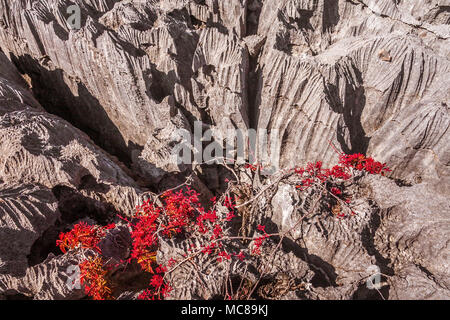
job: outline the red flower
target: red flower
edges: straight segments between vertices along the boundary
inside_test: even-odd
[[[220,262],[224,259],[228,260],[231,259],[231,255],[229,254],[225,251],[221,251],[218,255],[220,256],[216,259]]]
[[[162,291],[162,295],[165,297],[167,297],[172,290],[172,287],[166,284],[167,285],[163,286]]]
[[[171,258],[170,258],[167,264],[169,268],[175,265],[177,262],[175,259]]]
[[[331,189],[331,193],[332,193],[337,196],[342,194],[342,192],[339,188],[333,187]]]
[[[226,221],[231,221],[235,216],[235,215],[233,211],[229,211],[227,214],[226,219]]]
[[[258,169],[259,165],[245,164],[245,168],[248,169],[250,169],[252,171],[256,171]]]
[[[235,256],[241,261],[243,261],[245,259],[245,255],[243,251],[239,251],[241,252]]]
[[[223,232],[223,231],[220,225],[218,224],[216,224],[213,231],[213,239],[217,239],[221,237]]]
[[[93,249],[100,253],[100,250],[97,245],[100,241],[105,235],[105,231],[104,230],[108,227],[101,227],[88,225],[86,222],[81,222],[77,224],[73,228],[70,232],[64,233],[60,233],[59,238],[56,242],[56,245],[60,247],[61,250],[64,254],[67,250],[71,250],[76,248],[79,246],[85,249]]]
[[[160,275],[154,275],[151,280],[150,282],[150,286],[151,285],[156,288],[160,288],[163,284],[163,277]]]
[[[177,261],[172,258],[165,265],[158,265],[156,257],[162,239],[175,237],[179,240],[191,243],[193,239],[202,239],[194,245],[190,245],[181,255],[189,259],[198,254],[217,254],[217,261],[222,262],[235,257],[242,262],[250,254],[260,254],[264,241],[271,236],[266,231],[264,225],[257,225],[258,236],[252,239],[251,247],[229,255],[226,250],[240,237],[228,236],[224,230],[230,230],[227,221],[231,221],[237,213],[235,210],[237,197],[221,197],[219,201],[228,209],[225,216],[213,210],[218,200],[215,196],[209,200],[213,203],[208,211],[201,205],[198,193],[187,187],[176,191],[166,191],[160,198],[161,202],[148,200],[136,208],[135,215],[130,219],[118,216],[126,222],[131,230],[132,241],[130,258],[117,264],[116,269],[135,259],[144,272],[152,273],[149,288],[139,295],[139,299],[162,299],[170,294],[172,287],[164,281],[164,276],[169,268],[176,268]],[[345,192],[342,182],[353,177],[357,170],[370,174],[383,174],[389,170],[386,165],[361,154],[348,155],[340,154],[339,164],[329,169],[324,168],[321,161],[308,163],[304,168],[299,167],[289,171],[290,175],[295,172],[299,190],[303,191],[310,188],[324,189],[346,202],[351,204],[352,198],[344,196]],[[79,223],[69,232],[60,234],[57,245],[63,250],[91,248],[98,251],[99,256],[81,263],[81,280],[87,293],[95,299],[113,299],[109,276],[110,268],[105,266],[98,244],[104,237],[109,229],[114,229],[116,224],[110,224],[104,227],[95,226]],[[333,211],[340,220],[357,214],[350,209],[337,212],[333,206]],[[259,164],[251,165],[245,166],[253,171],[261,167]],[[327,207],[332,208],[331,200]],[[322,200],[329,200],[325,196]]]
[[[202,249],[202,253],[207,254],[208,254],[208,255],[212,253],[212,250],[216,247],[216,243],[215,242],[211,243],[212,244],[206,246]]]
[[[112,290],[108,282],[107,275],[108,271],[103,267],[104,263],[100,256],[95,258],[91,258],[82,262],[80,265],[80,269],[81,273],[80,278],[80,283],[84,285],[85,289],[85,293],[90,296],[95,300],[107,300],[112,299]]]
[[[340,164],[346,167],[351,167],[361,171],[365,171],[371,174],[380,174],[384,175],[387,171],[388,172],[392,171],[387,167],[385,163],[381,163],[374,160],[373,158],[364,156],[365,155],[359,154],[347,155],[344,154],[340,156]]]
[[[140,300],[154,300],[156,299],[155,294],[156,293],[152,290],[146,289],[137,297]]]
[[[265,230],[265,226],[261,225],[258,225],[257,228],[257,230],[261,231],[265,233],[266,231]]]
[[[159,265],[155,270],[156,273],[163,274],[163,273],[167,272],[167,268],[165,266],[161,265]]]
[[[229,197],[225,197],[224,199],[224,203],[225,207],[226,207],[230,210],[234,209],[235,205],[233,202],[233,200]]]

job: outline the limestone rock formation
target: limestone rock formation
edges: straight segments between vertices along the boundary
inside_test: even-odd
[[[258,149],[245,153],[265,165],[283,169],[321,159],[328,166],[339,157],[332,146],[345,153],[364,153],[388,164],[393,171],[388,178],[362,180],[358,190],[362,211],[351,225],[338,224],[332,217],[307,221],[279,254],[278,262],[299,270],[296,276],[312,286],[304,295],[286,294],[290,298],[330,299],[379,298],[379,293],[365,290],[363,280],[369,265],[379,265],[389,278],[389,284],[380,291],[390,299],[449,298],[448,270],[450,142],[450,4],[448,0],[161,0],[0,0],[0,241],[7,244],[0,247],[0,299],[22,295],[39,299],[74,299],[84,295],[64,288],[66,269],[76,257],[62,256],[53,245],[58,233],[83,218],[102,224],[113,220],[117,211],[128,215],[148,191],[158,191],[178,184],[192,174],[193,184],[207,198],[222,191],[226,171],[221,166],[175,162],[173,151],[189,132],[191,140],[198,120],[203,131],[212,128],[212,140],[233,142],[226,138],[229,131],[250,129],[268,133],[257,140]],[[269,219],[279,230],[287,227],[295,214],[295,193],[289,185],[281,185],[273,199],[260,199],[271,205],[262,219]],[[213,281],[203,291],[193,280],[177,298],[213,297],[220,290]],[[168,258],[174,247],[169,244],[160,251],[161,260]],[[174,282],[184,283],[187,273],[175,274]],[[253,183],[261,189],[268,180]]]
[[[385,277],[386,281],[380,290],[384,298],[395,299],[449,299],[448,272],[448,240],[449,226],[447,213],[449,209],[448,194],[448,184],[444,188],[439,184],[422,183],[409,187],[401,187],[389,179],[374,176],[365,178],[358,183],[358,190],[354,192],[358,198],[357,218],[347,221],[339,221],[330,217],[317,216],[304,222],[297,228],[296,243],[292,245],[292,250],[298,249],[313,266],[320,271],[325,283],[321,286],[314,286],[311,297],[315,296],[322,299],[360,299],[375,298],[377,293],[366,289],[366,279],[373,271],[369,266],[377,266]],[[293,222],[297,221],[296,213],[292,210],[296,202],[295,191],[286,185],[280,187],[273,200],[272,219],[283,231],[290,228]]]
[[[16,288],[28,288],[42,281],[52,283],[52,279],[45,279],[44,274],[36,279],[33,272],[53,274],[62,256],[33,269],[28,268],[40,263],[46,259],[48,252],[55,252],[55,242],[59,232],[77,220],[88,216],[106,221],[112,218],[115,212],[129,213],[138,201],[140,190],[135,183],[120,167],[118,162],[92,143],[89,137],[65,121],[53,115],[48,114],[33,97],[15,67],[1,54],[2,63],[1,67],[0,142],[1,157],[0,166],[0,236],[2,244],[0,259],[0,283],[4,285],[3,281],[24,281],[19,287],[7,287],[17,293],[28,295],[25,291]],[[51,289],[56,291],[43,292],[35,290],[42,298],[61,297],[61,289]]]

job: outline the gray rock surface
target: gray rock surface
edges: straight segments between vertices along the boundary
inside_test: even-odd
[[[175,122],[180,129],[180,123],[172,118],[175,107],[191,121],[198,119],[218,130],[217,138],[229,128],[267,129],[278,143],[268,158],[258,154],[260,160],[284,166],[320,158],[330,162],[336,158],[327,141],[334,141],[345,152],[361,152],[372,151],[378,156],[385,157],[378,150],[381,141],[389,138],[383,127],[398,117],[414,114],[416,109],[431,103],[437,105],[448,102],[449,77],[448,44],[450,33],[446,1],[413,2],[399,1],[252,1],[245,3],[241,1],[104,1],[89,3],[76,1],[82,12],[81,30],[71,30],[66,20],[68,3],[49,0],[36,2],[23,0],[11,3],[3,0],[0,9],[5,13],[2,18],[1,47],[31,80],[33,90],[46,109],[65,118],[86,132],[102,147],[123,159],[130,161],[158,182],[164,172],[180,172],[189,168],[168,168],[168,157],[149,157],[144,149],[157,138],[159,149],[167,148],[179,140],[166,132],[161,136],[160,131]],[[431,170],[447,160],[439,157],[430,162],[420,149],[442,149],[433,143],[446,143],[448,135],[444,134],[440,139],[429,139],[431,146],[417,146],[417,151],[403,159],[401,167],[411,162],[409,168],[426,165]],[[400,170],[394,171],[398,178],[409,180]],[[400,150],[395,150],[390,157],[403,157]],[[181,128],[190,129],[185,123]]]
[[[300,298],[323,299],[380,298],[363,288],[368,266],[377,264],[388,277],[381,293],[390,299],[449,299],[448,273],[450,129],[450,60],[450,2],[446,0],[247,0],[165,0],[143,1],[121,0],[0,0],[0,197],[0,242],[9,244],[0,248],[0,296],[22,294],[36,299],[77,298],[81,294],[63,289],[64,277],[58,278],[71,257],[59,256],[47,258],[54,235],[77,220],[88,217],[103,222],[113,219],[113,212],[130,213],[146,188],[157,189],[180,182],[191,171],[200,172],[194,183],[207,198],[218,189],[224,172],[214,166],[175,165],[170,150],[181,141],[180,129],[193,132],[196,119],[215,131],[213,137],[219,141],[229,129],[257,129],[269,132],[268,156],[258,149],[256,155],[260,162],[284,168],[322,159],[325,166],[336,162],[337,156],[329,142],[345,153],[364,153],[391,166],[390,178],[364,179],[359,186],[361,213],[350,225],[339,224],[331,217],[308,220],[290,240],[292,253],[280,252],[279,265],[291,265],[301,271],[290,275],[311,284],[312,288]],[[289,185],[282,185],[273,199],[261,199],[272,206],[263,216],[282,229],[287,227],[295,214],[295,193]],[[176,298],[212,297],[220,291],[216,281],[202,289],[192,282]],[[67,8],[75,3],[81,10],[81,29],[74,29],[69,25]],[[174,282],[184,283],[189,272],[175,274]],[[172,247],[161,248],[168,258]],[[298,298],[292,292],[285,297]]]
[[[337,220],[330,215],[318,215],[303,222],[297,229],[294,239],[296,243],[292,248],[301,248],[306,260],[322,274],[327,283],[322,287],[313,287],[312,294],[321,299],[356,299],[374,298],[373,291],[365,289],[367,277],[371,274],[371,266],[377,266],[385,277],[383,281],[385,285],[381,290],[384,298],[395,299],[449,299],[449,279],[448,237],[450,224],[449,216],[448,185],[422,183],[409,187],[400,187],[394,182],[383,177],[369,176],[358,182],[358,189],[354,193],[357,198],[357,216],[349,220]],[[273,200],[272,219],[282,230],[290,229],[292,220],[297,222],[298,218],[292,209],[296,201],[295,192],[285,185],[280,187]]]

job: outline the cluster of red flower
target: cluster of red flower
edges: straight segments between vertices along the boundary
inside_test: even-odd
[[[71,250],[80,246],[85,249],[93,249],[99,252],[98,244],[105,235],[105,230],[115,228],[114,223],[104,227],[93,226],[89,225],[85,222],[80,222],[74,226],[72,230],[66,233],[60,233],[59,238],[55,244],[60,247],[61,250],[64,254],[67,250]]]
[[[263,235],[259,237],[256,238],[254,243],[255,247],[253,248],[252,253],[254,255],[259,255],[261,252],[261,247],[263,243],[264,240],[270,237],[265,230],[265,226],[261,225],[257,225],[257,230],[263,233]]]
[[[130,257],[126,262],[137,261],[143,271],[153,274],[148,288],[139,295],[138,299],[161,299],[167,296],[172,290],[169,284],[164,281],[164,275],[169,267],[178,261],[171,259],[167,267],[158,264],[156,257],[159,246],[159,236],[170,238],[189,230],[190,237],[197,232],[208,237],[204,238],[209,240],[198,250],[205,255],[217,254],[217,261],[221,262],[235,257],[242,261],[246,256],[244,252],[230,253],[224,249],[223,241],[224,225],[235,217],[235,204],[231,197],[223,197],[222,203],[228,210],[224,218],[219,218],[215,208],[217,202],[215,198],[211,199],[212,208],[206,211],[200,202],[198,193],[188,188],[185,192],[181,190],[177,192],[170,191],[165,193],[161,196],[162,206],[158,206],[149,200],[136,208],[136,212],[132,219],[121,218],[128,223],[131,231],[132,245]],[[86,293],[94,299],[113,299],[111,286],[107,280],[108,271],[105,267],[98,244],[105,235],[105,230],[114,228],[114,224],[105,227],[91,226],[84,223],[79,223],[68,233],[61,233],[60,238],[57,243],[63,251],[78,248],[86,249],[91,248],[95,249],[99,255],[84,261],[80,264],[81,272],[81,281],[85,288]],[[258,254],[263,241],[269,236],[262,225],[257,228],[265,234],[255,239],[255,248],[252,254]]]
[[[169,285],[158,280],[164,279],[164,274],[167,268],[156,263],[156,252],[159,246],[158,236],[172,237],[179,234],[188,232],[188,237],[193,235],[197,232],[202,235],[206,235],[209,242],[203,244],[199,251],[204,254],[217,253],[218,262],[231,259],[232,255],[223,249],[222,240],[225,222],[230,221],[235,217],[234,204],[231,198],[225,196],[222,203],[228,210],[225,218],[219,218],[215,206],[217,202],[216,198],[211,198],[212,206],[208,211],[202,206],[199,200],[199,194],[188,187],[186,191],[168,192],[161,197],[163,203],[162,207],[156,207],[152,202],[148,201],[138,208],[133,221],[130,225],[132,231],[133,247],[130,258],[137,260],[145,271],[155,274],[150,287],[140,295],[139,299],[159,299],[169,293],[171,289]],[[244,253],[234,254],[238,259],[244,259]],[[189,248],[189,252],[196,248]],[[177,262],[172,260],[172,264]]]
[[[306,168],[299,167],[294,169],[299,176],[304,178],[298,186],[298,189],[304,190],[313,185],[317,181],[324,183],[330,178],[345,180],[349,179],[353,176],[353,172],[349,169],[355,169],[360,171],[364,171],[370,174],[379,174],[384,175],[391,170],[387,166],[385,163],[376,162],[372,157],[367,157],[361,154],[355,154],[351,155],[341,154],[339,160],[339,165],[336,165],[330,169],[323,169],[321,160],[315,163],[308,163]]]
[[[379,174],[384,175],[391,170],[384,163],[376,162],[373,158],[358,154],[349,155],[345,154],[339,154],[339,164],[334,166],[330,169],[323,168],[321,160],[315,163],[308,163],[305,168],[301,167],[293,169],[301,179],[300,183],[295,187],[301,191],[304,191],[315,185],[326,187],[328,192],[338,199],[347,204],[351,203],[351,198],[345,197],[343,190],[338,184],[343,181],[351,179],[354,175],[354,170],[365,172],[372,174]],[[338,218],[342,218],[356,214],[350,210],[348,216],[342,211],[336,209],[334,213]],[[340,206],[335,206],[335,208],[340,208]]]
[[[186,193],[181,190],[177,192],[169,191],[163,194],[161,197],[163,203],[162,207],[155,206],[150,200],[146,201],[137,208],[133,222],[129,222],[132,231],[131,235],[133,243],[130,260],[135,259],[141,266],[144,271],[154,274],[150,283],[151,288],[144,291],[139,297],[139,299],[159,299],[166,296],[172,289],[168,284],[163,281],[163,276],[167,269],[166,267],[157,264],[156,257],[156,253],[159,247],[159,241],[158,234],[170,238],[182,233],[186,229],[191,227],[193,219],[197,210],[203,210],[199,200],[199,194],[194,190],[187,188]]]
[[[84,261],[80,264],[80,283],[84,285],[86,294],[90,296],[95,300],[112,300],[112,290],[110,286],[107,278],[108,270],[104,268],[104,262],[102,258],[97,256]]]
[[[341,154],[339,163],[346,168],[351,167],[357,170],[365,171],[371,174],[378,174],[385,175],[386,173],[392,171],[387,167],[386,163],[381,163],[377,161],[370,157],[367,157],[362,154],[357,154],[349,155],[345,154]]]

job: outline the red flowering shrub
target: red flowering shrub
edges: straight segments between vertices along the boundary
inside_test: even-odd
[[[259,237],[255,238],[255,246],[253,250],[252,249],[252,254],[257,255],[261,253],[261,247],[263,243],[264,240],[270,237],[265,230],[265,226],[259,225],[257,226],[257,230],[263,233],[263,235]]]
[[[152,200],[148,200],[136,208],[135,214],[130,218],[121,218],[127,223],[132,241],[129,259],[120,263],[127,264],[134,262],[151,278],[146,289],[137,298],[147,300],[164,299],[173,290],[167,276],[182,264],[197,255],[211,256],[218,263],[230,264],[232,260],[240,262],[251,256],[261,256],[264,241],[272,237],[283,238],[290,230],[283,233],[268,234],[264,225],[258,225],[254,231],[257,236],[249,237],[230,235],[230,223],[236,216],[238,207],[228,191],[219,199],[213,197],[208,210],[201,203],[197,192],[189,188],[184,190],[168,191]],[[309,163],[304,167],[293,168],[290,175],[296,176],[296,187],[299,193],[311,188],[320,191],[320,200],[326,203],[337,218],[348,218],[355,214],[351,207],[352,198],[347,193],[344,182],[354,181],[356,172],[371,174],[384,174],[390,171],[386,165],[360,154],[350,155],[340,154],[339,164],[329,169],[323,167],[322,162]],[[75,249],[95,249],[97,256],[81,262],[81,282],[85,287],[86,294],[97,300],[114,298],[112,287],[108,281],[109,269],[105,267],[105,263],[98,245],[99,241],[104,237],[107,229],[115,228],[113,224],[105,227],[90,226],[85,223],[78,223],[70,232],[61,234],[57,243],[63,252]],[[168,239],[202,239],[189,248],[179,260],[171,258],[165,266],[158,263],[157,254],[163,238]],[[230,249],[237,247],[228,245],[232,241],[240,241],[244,239],[250,240],[248,248]],[[245,288],[245,292],[236,293],[235,298],[250,297],[254,289]],[[253,172],[262,167],[258,165],[247,165],[243,167]],[[232,298],[228,292],[224,296]]]
[[[80,222],[74,226],[74,227],[70,232],[66,233],[61,233],[56,243],[64,254],[68,250],[76,249],[79,246],[85,249],[93,249],[99,252],[101,251],[97,246],[99,242],[105,235],[105,230],[112,229],[116,226],[112,224],[105,227],[91,226],[84,222]]]
[[[133,245],[130,259],[135,259],[141,266],[143,270],[151,273],[155,273],[153,269],[156,262],[156,252],[159,247],[158,235],[170,238],[183,232],[186,227],[190,227],[195,211],[201,208],[198,197],[198,193],[189,188],[185,194],[182,190],[178,192],[169,191],[163,194],[161,198],[164,204],[163,207],[156,206],[149,200],[145,202],[137,208],[136,213],[132,222],[127,221],[132,230],[131,235],[133,241]]]
[[[386,173],[391,171],[386,165],[385,163],[381,163],[376,161],[372,158],[368,158],[361,154],[355,154],[351,155],[341,154],[340,157],[340,163],[343,167],[348,168],[353,168],[361,171],[365,171],[371,174],[378,174],[385,175]]]
[[[355,170],[363,173],[384,175],[391,170],[387,167],[385,163],[381,163],[376,161],[372,158],[359,154],[348,155],[344,154],[339,154],[339,164],[329,169],[323,168],[321,160],[315,163],[308,163],[306,167],[295,168],[294,171],[301,179],[296,188],[301,191],[305,191],[314,186],[319,188],[323,187],[334,199],[336,203],[333,207],[332,213],[339,218],[351,217],[356,213],[347,206],[351,203],[351,198],[345,197],[341,184],[355,177]],[[329,204],[330,208],[333,205]]]
[[[91,258],[80,263],[80,269],[81,273],[80,278],[80,283],[84,285],[85,289],[85,293],[90,296],[95,300],[108,300],[112,299],[112,290],[109,285],[107,277],[108,271],[104,267],[104,262],[101,257],[94,257],[96,258]]]

